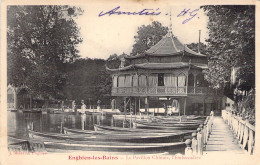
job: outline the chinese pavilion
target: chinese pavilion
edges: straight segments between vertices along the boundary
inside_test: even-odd
[[[162,108],[162,102],[172,105],[178,101],[178,110],[181,115],[205,115],[209,114],[211,110],[220,110],[224,105],[222,92],[209,88],[207,83],[204,78],[202,71],[207,68],[207,56],[193,51],[184,44],[180,42],[176,36],[175,37],[170,30],[160,41],[149,49],[144,54],[133,56],[128,56],[124,57],[126,61],[131,64],[125,67],[121,60],[121,66],[117,69],[106,68],[111,73],[113,85],[111,95],[116,96],[131,98],[131,100],[138,98],[144,100],[143,103],[150,105],[145,108]],[[139,101],[139,109],[140,107],[140,100]]]

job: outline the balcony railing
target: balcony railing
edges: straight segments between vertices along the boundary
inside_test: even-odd
[[[190,86],[178,87],[171,87],[159,86],[157,87],[113,87],[112,90],[112,95],[117,96],[136,96],[149,95],[153,96],[160,95],[194,95],[192,94],[201,95],[215,95],[220,94],[218,91],[211,89],[207,87],[194,87]]]

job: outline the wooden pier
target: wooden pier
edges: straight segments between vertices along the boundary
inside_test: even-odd
[[[243,120],[241,116],[238,114],[233,113],[229,111],[222,110],[222,116],[213,116],[208,117],[204,124],[199,127],[196,132],[192,134],[193,139],[187,139],[185,143],[187,146],[185,150],[185,155],[205,155],[212,156],[216,154],[227,155],[252,155],[254,154],[255,142],[255,127],[248,122],[248,120]]]
[[[212,131],[207,143],[206,147],[205,147],[203,155],[215,154],[219,152],[222,154],[225,152],[228,152],[228,154],[232,153],[233,154],[244,154],[244,153],[243,149],[239,146],[236,139],[234,139],[234,136],[228,125],[224,122],[223,118],[219,116],[215,116],[213,120]]]

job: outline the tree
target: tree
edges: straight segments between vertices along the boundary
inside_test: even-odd
[[[142,54],[152,46],[159,42],[162,38],[162,37],[166,35],[168,31],[168,27],[164,27],[161,23],[157,21],[153,21],[151,24],[146,26],[144,25],[138,28],[137,34],[135,37],[134,35],[135,43],[133,46],[133,48],[131,54],[132,55]]]
[[[190,43],[192,44],[187,44],[187,47],[196,52],[198,52],[198,43]],[[200,53],[206,55],[207,54],[206,47],[207,47],[204,43],[200,43]]]
[[[76,47],[82,40],[79,35],[79,29],[73,18],[75,18],[84,12],[79,8],[68,6],[9,6],[7,10],[7,41],[8,49],[7,53],[8,59],[8,83],[18,86],[22,84],[26,85],[32,94],[42,96],[46,98],[52,97],[53,98],[57,98],[62,96],[62,88],[65,83],[66,77],[64,70],[65,63],[72,62],[79,56],[78,51]]]
[[[92,102],[92,105],[97,103],[98,99],[102,101],[102,104],[106,104],[108,105],[110,104],[110,100],[111,88],[112,84],[110,75],[106,72],[105,64],[105,60],[101,59],[92,59],[88,58],[82,59],[83,58],[75,60],[73,63],[67,64],[66,69],[67,76],[67,80],[65,85],[64,88],[65,97],[69,100],[76,100],[77,103],[80,104],[81,100],[85,100],[85,103],[89,104],[88,101],[90,98]]]
[[[218,88],[222,88],[230,86],[230,79],[231,71],[232,67],[240,68],[239,69],[237,76],[240,81],[239,86],[243,89],[247,90],[252,87],[254,88],[255,84],[255,17],[255,6],[230,6],[204,6],[202,7],[206,13],[209,18],[208,26],[209,32],[209,37],[207,50],[209,57],[209,61],[208,63],[209,69],[205,71],[205,77],[209,83],[210,82],[213,87]]]

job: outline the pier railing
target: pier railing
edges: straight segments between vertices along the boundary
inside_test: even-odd
[[[185,151],[185,155],[203,155],[203,150],[205,149],[207,142],[212,130],[212,127],[214,115],[210,115],[212,116],[208,116],[203,124],[200,125],[196,132],[192,133],[192,139],[187,139],[185,142],[186,146]]]
[[[236,139],[238,144],[240,145],[240,147],[248,152],[248,154],[252,154],[254,153],[255,139],[255,128],[254,126],[250,124],[248,120],[243,120],[240,114],[236,114],[231,112],[231,111],[226,110],[222,110],[222,117],[224,121],[228,124],[234,135],[234,139]]]
[[[155,96],[167,95],[167,96],[171,95],[175,96],[194,95],[221,95],[222,93],[223,92],[219,90],[215,90],[207,87],[202,87],[184,86],[172,87],[162,86],[158,86],[156,87],[112,87],[112,91],[111,92],[113,96],[144,96],[148,95]]]

